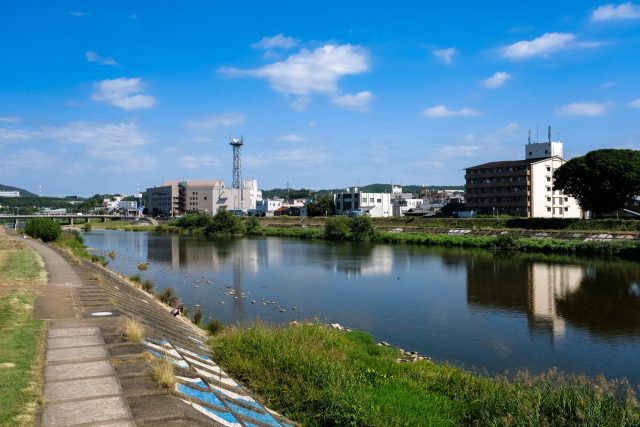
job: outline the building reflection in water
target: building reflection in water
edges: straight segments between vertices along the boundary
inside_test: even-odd
[[[232,284],[228,285],[239,298],[233,298],[234,314],[238,320],[244,318],[244,298],[239,297],[243,292],[243,274],[254,275],[258,273],[258,247],[245,240],[223,239],[218,241],[185,239],[175,235],[171,235],[158,239],[148,238],[148,259],[161,264],[168,264],[174,269],[194,274],[201,273],[204,269],[220,274],[229,265],[232,272]]]
[[[565,337],[567,322],[576,327],[584,328],[607,339],[617,336],[640,336],[640,294],[638,287],[640,268],[630,263],[621,263],[617,266],[611,266],[605,260],[586,265],[576,265],[539,262],[479,255],[467,258],[467,302],[471,308],[482,309],[490,308],[527,314],[528,323],[530,330],[549,331],[554,339]]]

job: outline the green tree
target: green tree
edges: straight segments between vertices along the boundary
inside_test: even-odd
[[[350,218],[349,223],[349,227],[351,234],[352,240],[366,240],[372,237],[375,233],[375,228],[371,217],[364,215],[359,216],[355,216]]]
[[[224,210],[218,212],[209,222],[209,223],[205,228],[205,233],[207,236],[222,235],[231,235],[244,234],[246,231],[241,219],[230,212]]]
[[[335,214],[334,205],[334,200],[333,195],[329,194],[324,194],[316,197],[314,201],[309,203],[307,206],[307,212],[308,216],[312,217],[323,216],[331,216]]]
[[[576,198],[583,210],[592,210],[596,216],[622,208],[626,202],[640,194],[640,151],[628,149],[603,149],[592,151],[583,156],[574,158],[560,167],[554,175],[554,190],[559,190]]]
[[[258,219],[254,216],[252,216],[247,219],[246,224],[246,230],[248,234],[256,233],[260,232],[262,228],[260,223]]]
[[[25,233],[34,238],[38,238],[45,242],[49,242],[57,240],[61,234],[61,227],[59,223],[49,218],[35,218],[28,222],[25,227]]]
[[[349,227],[349,218],[342,216],[335,216],[327,219],[325,226],[325,237],[330,240],[348,240],[351,236],[351,231]]]

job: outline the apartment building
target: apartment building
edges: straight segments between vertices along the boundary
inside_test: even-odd
[[[565,161],[563,157],[563,145],[560,141],[554,142],[550,141],[542,143],[529,143],[525,145],[525,160],[489,162],[467,168],[465,176],[466,208],[475,211],[479,214],[488,214],[492,215],[505,214],[527,217],[562,218],[580,218],[583,212],[575,199],[558,191],[553,191],[554,173]]]

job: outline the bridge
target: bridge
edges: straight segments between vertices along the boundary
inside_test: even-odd
[[[74,225],[74,219],[82,219],[89,223],[91,219],[97,219],[105,222],[110,219],[113,220],[117,220],[127,218],[133,218],[118,214],[114,215],[102,214],[34,214],[30,215],[22,214],[0,214],[0,221],[13,221],[16,228],[18,227],[20,220],[27,221],[36,218],[42,218],[59,219],[68,221],[70,225]]]

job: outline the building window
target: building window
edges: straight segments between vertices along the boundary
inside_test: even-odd
[[[570,207],[564,207],[565,212],[568,212],[569,208]]]
[[[377,199],[377,203],[381,203],[381,199]]]
[[[546,170],[549,171],[551,171],[551,167],[550,166],[546,166]]]
[[[551,177],[547,176],[546,179],[549,183],[551,181]]]
[[[551,208],[549,207],[547,207],[547,212],[551,212]]]
[[[551,191],[551,187],[549,186],[547,186],[546,189],[547,192],[550,192]]]

